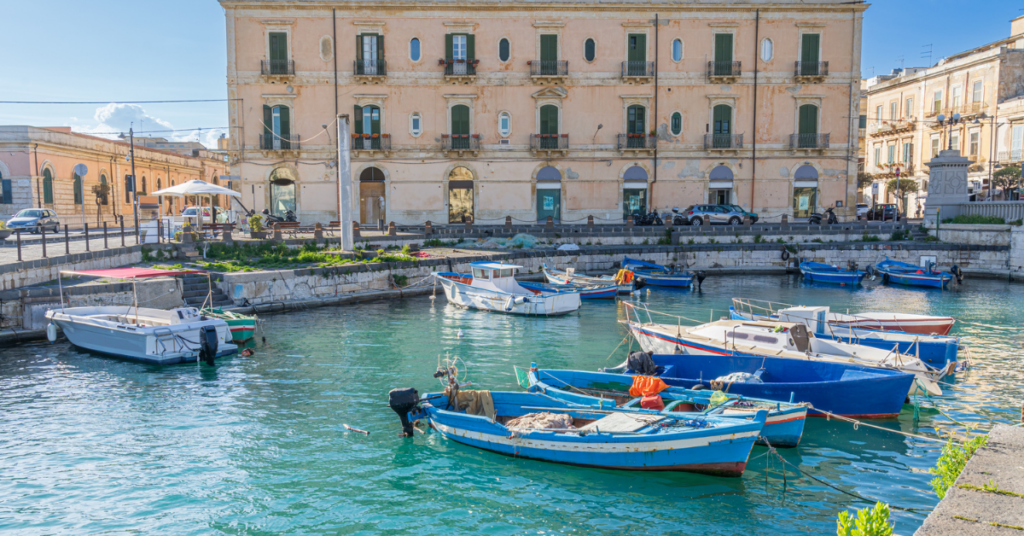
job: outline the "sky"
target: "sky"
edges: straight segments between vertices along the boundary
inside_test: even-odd
[[[202,142],[212,148],[218,136],[227,132],[227,104],[223,102],[179,104],[125,104],[124,101],[157,100],[226,99],[226,45],[224,12],[216,0],[0,0],[4,29],[0,34],[0,50],[6,51],[0,61],[0,100],[63,101],[97,101],[104,104],[60,105],[0,104],[0,124],[47,126],[70,126],[77,131],[102,135],[126,131],[131,124],[139,134]],[[1011,19],[1024,14],[1024,0],[876,0],[866,12],[863,39],[862,76],[867,77],[890,72],[893,68],[932,65],[944,57],[1009,36]],[[177,132],[147,132],[158,130],[181,130]]]

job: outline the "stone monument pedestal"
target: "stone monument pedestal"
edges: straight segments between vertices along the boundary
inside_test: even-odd
[[[924,222],[926,226],[934,226],[937,222],[936,213],[940,219],[953,218],[960,214],[961,206],[969,202],[968,187],[968,167],[975,162],[962,156],[959,150],[942,150],[937,158],[925,163],[930,169],[929,174],[927,196],[924,211]]]

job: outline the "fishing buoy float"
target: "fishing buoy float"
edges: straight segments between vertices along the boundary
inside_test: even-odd
[[[463,332],[460,327],[460,329],[457,332],[457,338],[461,339],[462,337],[463,339]]]
[[[55,325],[52,322],[47,325],[46,330],[47,339],[52,343],[56,341],[57,337],[57,330]]]

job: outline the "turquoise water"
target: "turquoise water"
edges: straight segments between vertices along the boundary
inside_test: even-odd
[[[395,386],[435,390],[439,383],[431,377],[440,353],[463,358],[477,388],[518,390],[511,365],[590,369],[620,363],[627,352],[622,325],[622,304],[587,302],[579,315],[545,319],[510,317],[451,308],[441,294],[434,304],[426,297],[267,317],[266,345],[258,344],[256,357],[224,359],[215,368],[193,365],[153,367],[95,357],[62,344],[35,344],[0,350],[0,530],[24,534],[543,534],[751,534],[834,533],[837,510],[865,504],[789,471],[784,484],[781,463],[756,446],[744,477],[731,479],[676,473],[631,473],[563,466],[506,457],[456,444],[433,434],[400,439],[398,418],[386,407],[386,392]],[[806,304],[827,304],[838,310],[876,310],[948,314],[963,320],[954,332],[972,337],[975,369],[959,375],[943,397],[922,402],[918,423],[908,405],[898,420],[880,421],[883,426],[932,437],[964,429],[942,414],[987,429],[992,423],[1018,421],[1023,380],[1019,332],[1024,286],[970,279],[959,293],[875,287],[860,290],[808,285],[793,277],[709,278],[701,293],[655,290],[641,295],[651,308],[698,319],[723,316],[733,296]],[[780,451],[789,462],[845,491],[908,508],[932,508],[938,501],[927,482],[942,445],[834,421],[811,419],[799,448]],[[924,514],[894,510],[898,533],[910,535],[923,520]],[[371,431],[369,436],[347,431],[342,424]]]

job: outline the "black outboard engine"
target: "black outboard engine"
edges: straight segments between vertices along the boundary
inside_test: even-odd
[[[956,278],[957,284],[962,284],[963,276],[962,268],[961,270],[958,265],[953,265],[950,270],[950,274]]]
[[[707,271],[700,270],[695,273],[695,278],[697,281],[698,291],[700,291],[702,286],[703,281],[707,278]]]
[[[849,261],[848,263],[848,267],[849,271],[854,272],[858,271],[858,265],[856,261]]]
[[[641,276],[634,275],[634,279],[633,282],[634,286],[634,290],[639,290],[647,285],[646,278]]]
[[[420,398],[416,389],[412,388],[400,388],[389,391],[389,406],[394,412],[398,414],[402,424],[402,431],[399,435],[402,437],[412,437],[414,434],[414,428],[408,417],[408,413],[415,408],[419,404]]]
[[[203,326],[200,331],[200,345],[199,358],[208,365],[213,365],[218,353],[219,343],[219,337],[215,326]]]

